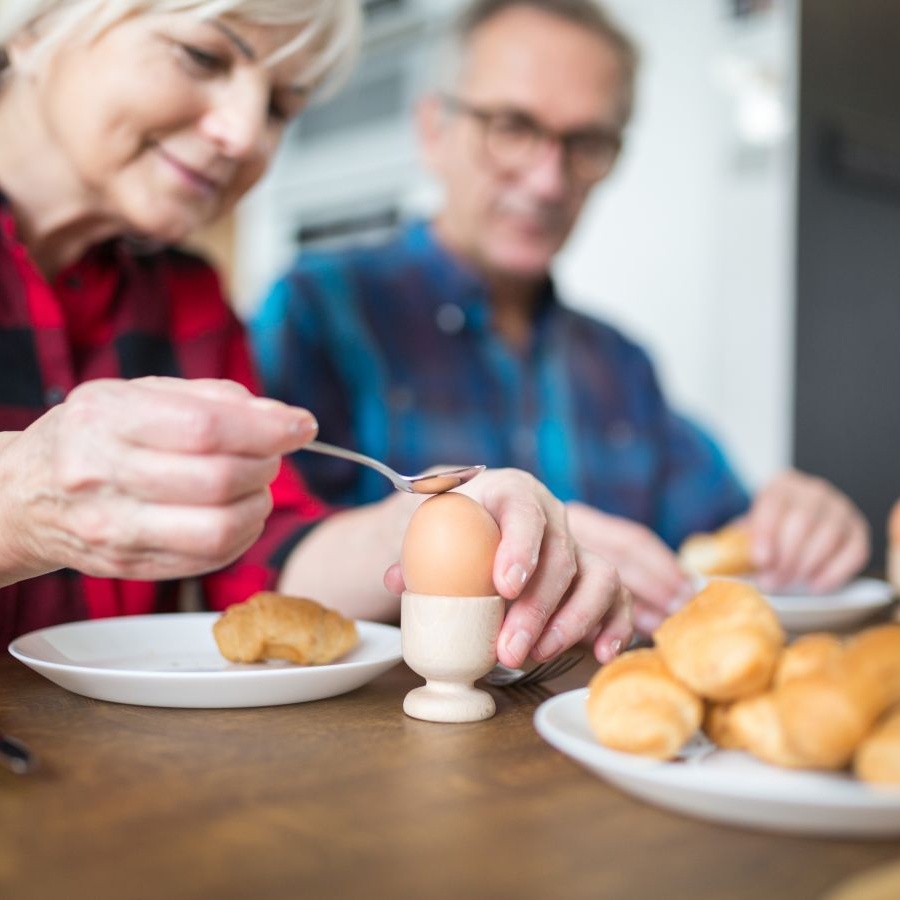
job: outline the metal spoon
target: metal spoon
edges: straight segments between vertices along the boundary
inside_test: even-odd
[[[485,469],[484,465],[469,466],[418,476],[403,476],[384,464],[368,456],[315,440],[305,445],[302,449],[348,460],[371,467],[389,479],[397,490],[421,494],[439,494],[466,483]]]

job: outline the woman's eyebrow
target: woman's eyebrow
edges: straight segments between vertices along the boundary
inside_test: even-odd
[[[220,21],[214,20],[211,23],[231,41],[242,55],[250,61],[256,61],[256,53],[252,47],[239,35]]]

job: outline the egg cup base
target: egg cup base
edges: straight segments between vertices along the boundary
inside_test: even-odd
[[[412,690],[406,695],[403,705],[404,713],[410,717],[426,721],[454,723],[481,721],[492,717],[496,711],[495,701],[489,693],[469,685],[429,681],[423,686]]]

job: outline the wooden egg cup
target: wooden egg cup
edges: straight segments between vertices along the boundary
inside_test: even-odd
[[[413,718],[437,722],[467,722],[484,720],[494,715],[496,707],[493,697],[487,692],[474,687],[474,681],[487,673],[496,664],[496,645],[505,610],[504,600],[498,595],[478,597],[456,597],[419,594],[406,591],[401,597],[401,633],[403,658],[412,669],[426,679],[426,684],[409,692],[404,700],[403,711]]]

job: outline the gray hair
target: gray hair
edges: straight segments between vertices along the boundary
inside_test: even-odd
[[[442,49],[439,64],[441,87],[448,88],[458,81],[464,69],[466,50],[474,34],[490,20],[506,11],[521,8],[530,8],[562,19],[595,34],[612,46],[619,58],[622,78],[621,119],[623,126],[628,122],[633,110],[639,55],[638,48],[632,39],[595,0],[473,0],[459,13]]]
[[[3,65],[4,47],[15,35],[42,19],[50,24],[41,38],[41,46],[49,49],[58,45],[79,25],[90,23],[89,35],[95,36],[121,19],[138,12],[191,13],[201,19],[230,15],[261,25],[302,25],[303,30],[297,38],[278,50],[269,61],[274,62],[306,47],[312,50],[306,76],[311,86],[327,85],[331,90],[344,79],[354,64],[358,52],[361,28],[361,12],[358,0],[0,0],[0,70]]]

